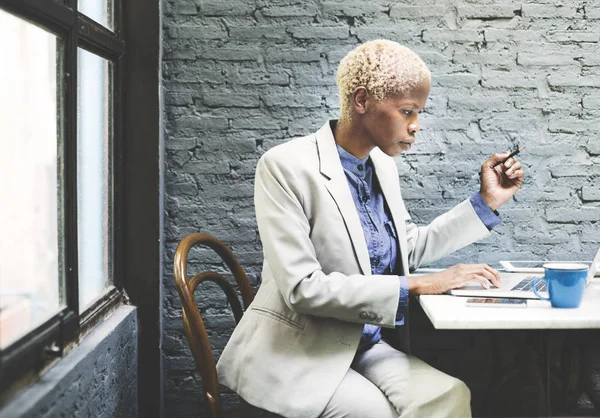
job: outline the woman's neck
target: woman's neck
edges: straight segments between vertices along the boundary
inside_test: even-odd
[[[360,159],[364,159],[371,151],[375,147],[366,139],[367,137],[360,124],[354,122],[350,119],[345,119],[337,122],[333,134],[337,144],[341,146],[347,152]]]

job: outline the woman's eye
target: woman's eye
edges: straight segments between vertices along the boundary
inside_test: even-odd
[[[402,110],[403,114],[407,116],[409,116],[414,112],[411,110]]]

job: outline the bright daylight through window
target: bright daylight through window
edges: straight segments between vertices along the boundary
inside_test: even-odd
[[[0,140],[0,188],[5,198],[0,207],[0,350],[57,313],[64,303],[63,286],[61,270],[60,232],[61,228],[60,185],[61,168],[58,118],[59,112],[57,76],[60,65],[58,52],[60,41],[55,35],[41,28],[0,10],[0,51],[4,64],[0,66]]]
[[[111,111],[109,96],[110,86],[110,66],[108,61],[83,49],[78,49],[78,62],[79,70],[78,83],[77,182],[78,195],[77,204],[78,212],[79,308],[81,312],[111,284],[111,261],[110,257],[112,245],[111,238],[112,213],[111,209],[112,193],[109,152],[110,148],[109,138],[112,127],[110,115]]]

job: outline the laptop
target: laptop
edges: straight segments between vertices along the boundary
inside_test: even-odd
[[[533,280],[537,277],[544,276],[528,273],[499,273],[503,284],[500,288],[491,287],[490,289],[483,288],[479,282],[471,282],[464,286],[450,291],[449,294],[457,296],[484,297],[538,299],[532,290]],[[586,287],[589,285],[596,273],[600,259],[600,250],[599,248],[589,269],[586,279]],[[546,284],[543,280],[539,280],[536,284],[536,288],[538,292],[547,292]]]

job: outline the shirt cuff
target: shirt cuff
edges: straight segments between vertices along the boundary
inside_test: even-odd
[[[400,289],[398,305],[395,321],[395,326],[400,326],[404,325],[405,316],[408,308],[409,298],[409,290],[408,281],[406,276],[399,276],[400,284]]]
[[[497,211],[492,211],[491,209],[483,199],[480,193],[478,192],[470,196],[469,200],[473,208],[479,217],[486,227],[490,230],[502,222]]]

